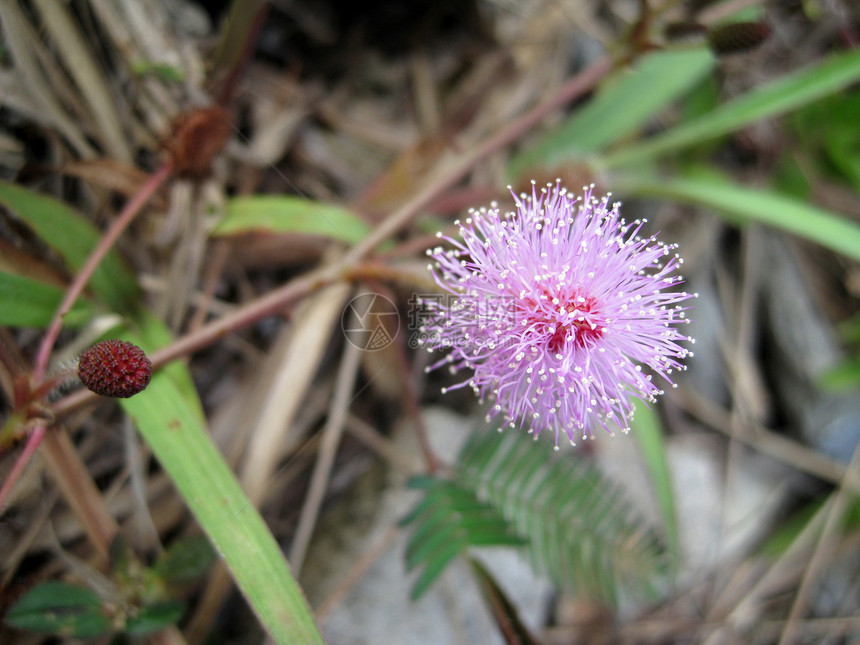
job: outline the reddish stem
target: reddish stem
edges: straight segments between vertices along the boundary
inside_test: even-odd
[[[243,43],[241,52],[236,62],[222,86],[218,94],[218,104],[225,105],[229,102],[235,91],[238,80],[241,76],[250,60],[256,46],[260,31],[268,14],[269,7],[268,2],[264,2],[257,11],[249,30]]]
[[[170,175],[173,169],[173,162],[166,162],[148,179],[138,194],[128,202],[120,214],[114,221],[71,284],[42,341],[33,371],[33,380],[35,385],[39,385],[44,378],[51,353],[61,330],[64,318],[83,291],[99,264],[121,234],[133,220],[146,203]]]
[[[47,426],[45,422],[38,422],[30,434],[23,450],[18,457],[5,481],[0,489],[0,515],[4,511],[5,506],[12,489],[20,478],[33,455],[39,447],[47,432]]]

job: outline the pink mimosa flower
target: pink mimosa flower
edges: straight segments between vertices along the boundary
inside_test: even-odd
[[[619,215],[619,204],[592,198],[592,188],[586,188],[580,200],[558,184],[537,191],[533,183],[531,195],[514,196],[517,212],[502,214],[497,207],[475,211],[460,226],[460,240],[439,235],[451,245],[427,251],[436,263],[430,267],[436,282],[453,297],[425,302],[430,318],[423,330],[429,349],[452,348],[448,355],[428,369],[449,365],[452,372],[468,369],[474,374],[452,388],[470,386],[476,394],[493,402],[487,419],[501,415],[511,426],[522,425],[535,435],[547,430],[554,432],[557,449],[560,430],[571,439],[593,437],[594,428],[603,427],[611,433],[615,424],[628,432],[636,396],[652,403],[663,391],[651,381],[654,373],[672,385],[672,371],[685,369],[681,360],[692,354],[680,344],[693,341],[679,331],[679,326],[689,322],[681,303],[696,295],[671,289],[683,280],[672,273],[682,261],[670,246],[639,234],[644,221],[625,222]]]

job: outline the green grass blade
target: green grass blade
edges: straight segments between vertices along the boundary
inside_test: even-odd
[[[679,564],[681,553],[674,492],[663,437],[662,425],[656,412],[641,402],[637,402],[635,412],[631,422],[632,434],[637,441],[651,480],[661,513],[667,550],[674,564]]]
[[[762,119],[786,113],[844,88],[860,79],[860,48],[840,55],[832,56],[817,64],[742,95],[726,103],[707,114],[671,129],[642,143],[605,156],[601,162],[602,167],[611,168],[633,163],[639,163],[677,149],[724,135]]]
[[[654,178],[626,181],[620,178],[616,185],[616,193],[639,197],[654,197],[703,206],[729,216],[733,221],[762,223],[798,235],[856,260],[860,261],[860,225],[813,205],[772,192],[747,188],[733,184],[717,176],[710,175],[692,178]]]
[[[148,388],[141,394],[119,402],[132,419],[231,572],[234,579],[263,625],[278,643],[323,643],[320,634],[300,589],[290,573],[287,562],[277,543],[207,434],[199,400],[187,394],[187,368],[178,362],[155,374]],[[164,330],[153,328],[151,321],[144,334],[127,334],[127,339],[149,350],[154,348],[143,336],[150,338],[164,336]]]
[[[212,235],[223,236],[254,232],[283,233],[300,233],[324,236],[349,244],[356,244],[370,232],[370,227],[351,211],[334,205],[293,196],[273,195],[262,195],[233,198],[227,202],[225,215],[216,225],[212,231]]]
[[[36,280],[0,270],[0,325],[44,328],[48,326],[59,306],[64,294],[63,290]],[[95,312],[90,302],[80,298],[64,318],[65,326],[72,327],[83,325],[93,317]]]
[[[517,156],[511,164],[510,175],[515,178],[530,167],[548,167],[598,151],[642,127],[673,102],[686,93],[714,67],[715,60],[709,50],[703,48],[657,52],[640,60],[632,70],[622,70],[615,78],[602,88],[598,95],[575,113],[564,125],[550,133],[536,145]]]
[[[77,271],[82,267],[103,234],[85,218],[82,214],[60,201],[7,182],[0,182],[0,203],[7,208],[19,219],[30,227],[43,241],[60,255],[72,271]],[[138,292],[136,279],[115,251],[111,251],[105,257],[91,278],[89,286],[97,295],[118,312],[129,311],[136,299]]]

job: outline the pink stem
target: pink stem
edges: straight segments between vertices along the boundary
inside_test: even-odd
[[[23,473],[30,460],[40,445],[46,434],[48,425],[44,422],[39,422],[30,434],[23,450],[17,459],[7,478],[0,489],[0,514],[2,514],[11,491]]]
[[[103,258],[146,203],[169,176],[174,168],[172,162],[166,162],[148,179],[137,195],[129,201],[103,237],[71,284],[43,339],[38,352],[33,372],[34,385],[40,384],[44,378],[51,353],[61,330],[64,318],[84,289]]]

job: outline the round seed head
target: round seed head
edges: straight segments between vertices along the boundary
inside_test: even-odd
[[[82,353],[78,365],[78,376],[87,388],[100,395],[117,398],[128,398],[142,391],[150,382],[152,369],[151,362],[142,349],[131,343],[120,340],[113,339],[99,342]]]

